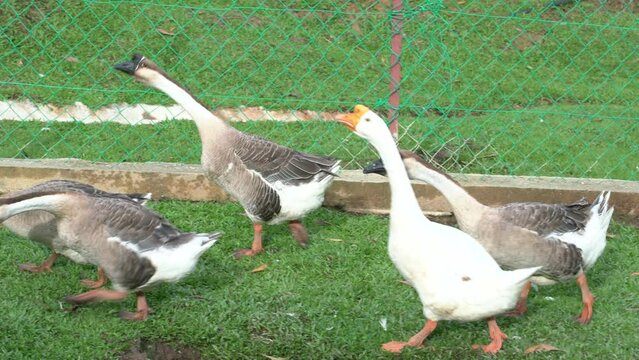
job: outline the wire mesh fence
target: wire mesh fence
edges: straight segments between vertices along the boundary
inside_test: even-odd
[[[639,179],[639,20],[639,5],[631,0],[601,1],[496,1],[481,0],[437,1],[404,1],[401,11],[393,10],[390,0],[326,1],[315,0],[209,1],[30,1],[10,0],[0,3],[0,21],[3,25],[0,50],[0,158],[48,158],[71,157],[99,161],[160,161],[198,163],[200,151],[196,128],[190,121],[161,121],[189,117],[164,94],[148,89],[110,68],[138,51],[154,61],[222,117],[240,129],[304,151],[337,156],[350,168],[360,167],[376,156],[363,142],[331,120],[333,115],[362,102],[386,117],[391,107],[388,102],[390,77],[392,20],[403,18],[399,115],[399,140],[401,147],[421,150],[450,171],[487,174],[536,175]]]

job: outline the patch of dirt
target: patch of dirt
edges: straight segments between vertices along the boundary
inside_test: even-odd
[[[199,360],[202,358],[200,354],[197,350],[187,347],[174,347],[168,344],[158,341],[153,341],[142,338],[140,338],[126,351],[118,358],[121,360]]]
[[[632,226],[638,229],[639,229],[639,217],[631,215],[623,214],[615,214],[614,219],[622,224]]]

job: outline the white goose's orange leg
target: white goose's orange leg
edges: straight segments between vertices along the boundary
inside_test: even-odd
[[[401,352],[403,348],[407,346],[412,347],[418,347],[422,345],[427,336],[428,336],[434,331],[437,326],[437,321],[428,320],[423,328],[406,342],[393,341],[386,343],[382,345],[382,349],[389,352],[397,353]]]
[[[515,308],[509,312],[504,315],[509,316],[514,316],[514,317],[523,315],[527,310],[527,299],[532,283],[529,281],[522,289],[520,296]]]
[[[136,293],[137,305],[137,312],[132,312],[120,311],[120,318],[127,320],[138,320],[136,321],[144,320],[147,318],[150,311],[143,292],[140,291]]]
[[[586,278],[584,273],[582,272],[577,278],[576,280],[581,290],[582,294],[583,309],[580,315],[576,320],[583,325],[588,324],[591,320],[593,313],[593,306],[595,298],[589,289]]]
[[[100,267],[97,268],[98,272],[98,278],[97,280],[83,279],[80,281],[82,285],[94,289],[101,287],[106,284],[107,280],[106,274],[105,274],[104,270]]]
[[[235,252],[234,255],[235,258],[238,259],[245,256],[252,256],[263,251],[262,238],[262,232],[263,224],[253,224],[254,232],[254,238],[251,249],[240,249]]]
[[[51,268],[54,263],[60,254],[53,252],[43,263],[39,265],[29,264],[23,264],[19,265],[19,269],[23,271],[34,272],[34,273],[41,272],[51,272]]]
[[[485,353],[489,353],[493,354],[498,352],[501,349],[503,341],[508,338],[506,334],[502,332],[498,326],[494,317],[487,319],[489,330],[489,335],[492,341],[487,345],[477,345],[479,344],[472,345],[472,349],[477,349],[481,348]]]
[[[289,222],[289,228],[294,238],[303,248],[307,248],[308,246],[309,235],[302,224],[300,220],[294,220]]]

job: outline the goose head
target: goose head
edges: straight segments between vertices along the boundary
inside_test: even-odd
[[[141,82],[146,85],[152,86],[157,83],[163,78],[168,78],[165,72],[159,68],[156,64],[140,54],[134,54],[131,61],[120,63],[113,66],[116,69],[133,76],[136,80]]]
[[[340,114],[336,116],[336,119],[343,124],[349,129],[359,136],[369,141],[390,135],[389,130],[384,120],[379,116],[364,105],[356,105],[352,113],[344,114]]]

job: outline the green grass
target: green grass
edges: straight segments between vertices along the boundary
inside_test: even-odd
[[[502,113],[444,119],[434,116],[420,118],[405,116],[400,121],[404,135],[399,143],[402,148],[421,149],[432,155],[438,154],[438,160],[448,171],[505,175],[532,175],[607,178],[639,180],[636,161],[638,148],[636,142],[639,137],[639,122],[633,120],[607,119],[576,119],[572,122],[564,122],[566,115],[575,109],[570,106],[554,108],[555,113],[549,113],[547,108],[539,108],[522,115]],[[0,122],[0,157],[37,159],[72,157],[95,161],[120,162],[143,162],[150,161],[199,163],[201,149],[196,127],[191,121],[172,121],[149,125],[129,126],[116,124],[86,125],[80,123]],[[344,160],[348,168],[355,169],[360,168],[378,157],[364,141],[336,122],[248,122],[232,124],[241,130],[265,136],[273,141],[304,151],[321,154],[329,154]],[[605,110],[612,115],[622,112],[622,108],[610,107]],[[593,106],[588,109],[594,113],[601,112],[603,108]],[[578,138],[578,142],[565,143],[569,137]]]
[[[546,1],[446,1],[442,9],[430,11],[429,2],[410,2],[405,15],[402,94],[402,145],[436,153],[446,144],[454,155],[443,161],[447,170],[493,174],[571,176],[638,180],[636,138],[639,115],[636,45],[639,41],[636,12],[620,9],[610,2],[581,1],[543,11]],[[0,98],[64,105],[80,101],[95,109],[113,103],[172,104],[167,96],[145,87],[111,68],[114,63],[128,59],[133,52],[142,52],[154,60],[211,107],[263,106],[272,109],[348,110],[356,103],[365,103],[384,115],[387,109],[390,25],[388,10],[372,1],[345,2],[309,0],[237,2],[226,0],[169,4],[141,1],[99,1],[73,2],[9,0],[0,4],[0,20],[6,31],[0,43]],[[73,157],[103,161],[165,161],[198,162],[192,125],[177,124],[132,128],[107,125],[48,124],[51,131],[42,134],[40,125],[0,122],[0,156],[38,158]],[[238,127],[310,152],[333,154],[356,166],[374,156],[362,144],[334,131],[335,125],[311,122],[296,124],[245,124]],[[174,36],[162,35],[157,29],[169,30]],[[71,55],[77,62],[65,60]]]
[[[31,274],[18,271],[17,264],[42,261],[49,253],[44,248],[0,230],[0,287],[4,290],[0,299],[0,357],[15,359],[40,358],[115,358],[140,338],[165,342],[174,347],[187,346],[201,352],[204,358],[260,359],[265,355],[296,359],[391,359],[396,357],[381,352],[380,345],[389,340],[406,340],[423,326],[424,319],[418,297],[411,288],[402,284],[386,253],[387,218],[374,216],[356,216],[329,209],[315,211],[305,221],[313,240],[307,250],[300,249],[283,225],[266,227],[266,253],[251,259],[234,260],[231,255],[234,249],[249,246],[251,236],[250,223],[237,204],[196,203],[163,201],[151,205],[184,230],[203,231],[223,230],[226,235],[202,257],[195,272],[179,283],[162,285],[147,294],[153,312],[145,322],[125,322],[117,318],[118,311],[134,309],[133,295],[126,301],[84,306],[71,313],[62,301],[64,296],[81,292],[80,278],[95,276],[94,268],[60,260],[50,274]],[[531,291],[528,313],[520,319],[499,318],[500,326],[510,337],[498,357],[503,359],[522,359],[524,348],[539,343],[550,343],[562,351],[526,357],[567,359],[633,358],[639,345],[639,338],[635,335],[639,321],[638,277],[629,276],[637,269],[638,248],[636,244],[639,233],[636,228],[613,223],[609,231],[613,235],[604,254],[588,274],[590,287],[597,297],[593,322],[584,327],[571,320],[581,309],[580,293],[574,282]],[[400,358],[470,359],[484,356],[470,348],[471,343],[488,343],[487,329],[484,322],[463,323],[447,322],[441,324],[423,348],[407,350]],[[250,273],[253,268],[265,263],[269,266],[262,273]],[[388,330],[384,331],[379,323],[381,318],[388,318]]]

